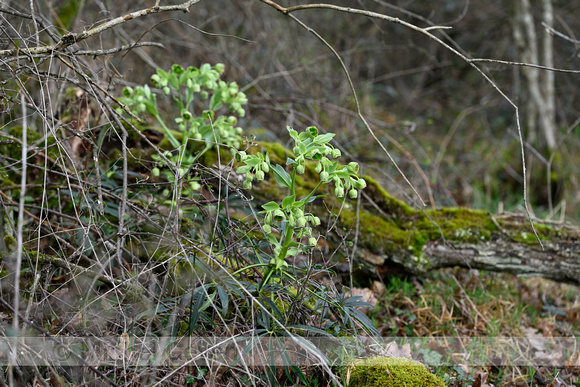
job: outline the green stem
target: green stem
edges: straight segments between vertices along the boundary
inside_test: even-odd
[[[322,181],[319,181],[319,183],[317,185],[304,200],[304,202],[306,202],[315,194],[319,187],[323,184]]]
[[[159,115],[160,114],[155,114],[154,116],[160,124],[162,127],[171,144],[174,148],[179,148],[180,144],[167,127]]]
[[[292,175],[291,178],[290,195],[295,195],[295,185],[296,169],[293,167]]]
[[[286,222],[285,231],[285,235],[284,242],[281,249],[280,254],[278,257],[280,259],[285,259],[288,250],[293,239],[294,233],[293,229],[290,225],[289,222]]]

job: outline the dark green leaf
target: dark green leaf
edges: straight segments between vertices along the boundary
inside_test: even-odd
[[[290,188],[292,183],[292,180],[289,174],[285,171],[283,167],[277,164],[272,167],[272,169],[274,172],[275,177],[279,185],[289,188]]]
[[[267,211],[272,211],[276,210],[280,208],[277,202],[272,201],[267,203],[263,205],[262,204],[262,208]]]

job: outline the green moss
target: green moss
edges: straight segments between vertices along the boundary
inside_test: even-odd
[[[416,256],[420,255],[424,244],[427,240],[427,237],[417,230],[401,228],[395,222],[380,216],[365,211],[358,214],[361,227],[361,232],[359,236],[359,243],[363,246],[379,254],[387,254],[397,252],[402,248],[407,250]],[[353,226],[356,220],[357,215],[356,211],[344,210],[340,214],[340,221],[347,227]]]
[[[4,238],[4,245],[8,251],[12,251],[13,250],[17,247],[17,243],[16,239],[12,236],[8,235],[5,235]]]
[[[385,213],[399,218],[412,216],[417,214],[419,212],[402,201],[391,196],[376,180],[369,176],[365,175],[363,177],[367,183],[367,187],[364,192],[371,196],[376,203]]]
[[[425,366],[412,360],[398,357],[376,357],[356,362],[351,367],[349,387],[408,387],[412,386],[431,387],[445,387],[443,380],[429,372]]]
[[[427,216],[423,217],[416,226],[429,235],[429,239],[440,239],[442,233],[446,240],[451,240],[474,243],[490,239],[493,234],[499,232],[499,230],[487,212],[479,210],[474,210],[463,208],[444,208],[435,210],[428,210],[425,212]]]

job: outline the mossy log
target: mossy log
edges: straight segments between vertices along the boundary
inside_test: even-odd
[[[350,230],[349,240],[355,240],[354,230],[358,221],[358,233],[354,267],[363,275],[384,276],[394,273],[405,273],[419,276],[438,268],[459,266],[468,268],[511,273],[520,276],[537,276],[568,283],[580,284],[580,229],[571,225],[534,220],[535,234],[526,215],[513,213],[491,214],[485,211],[464,208],[416,209],[393,197],[373,178],[364,176],[368,184],[360,198],[361,202],[358,211],[356,200],[346,199],[345,203],[339,202],[330,195],[314,203],[310,210],[328,221],[328,208],[338,215],[336,227],[329,233],[327,242],[332,246],[337,246],[345,239],[337,234],[345,235],[344,230]],[[272,179],[254,188],[253,195],[265,201],[280,200],[285,194]],[[278,144],[262,144],[262,149],[269,152],[272,161],[285,165],[286,151]],[[317,183],[313,168],[307,168],[306,172],[298,182],[306,192]]]

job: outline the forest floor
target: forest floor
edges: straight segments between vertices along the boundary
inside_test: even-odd
[[[475,270],[449,269],[434,272],[423,278],[392,277],[384,283],[386,291],[379,297],[377,306],[369,313],[383,337],[436,338],[440,346],[441,340],[465,342],[476,340],[489,340],[490,346],[483,346],[484,351],[489,350],[489,360],[475,365],[447,358],[441,358],[439,348],[422,346],[412,357],[427,364],[434,354],[441,365],[431,367],[432,371],[443,378],[448,386],[580,386],[580,362],[578,348],[559,348],[549,344],[555,339],[565,337],[579,338],[580,334],[580,293],[578,287],[537,278],[520,278],[505,274],[482,272]],[[523,354],[507,355],[498,359],[491,343],[499,342],[500,338],[524,338],[533,345],[528,348],[527,361],[521,361]]]

